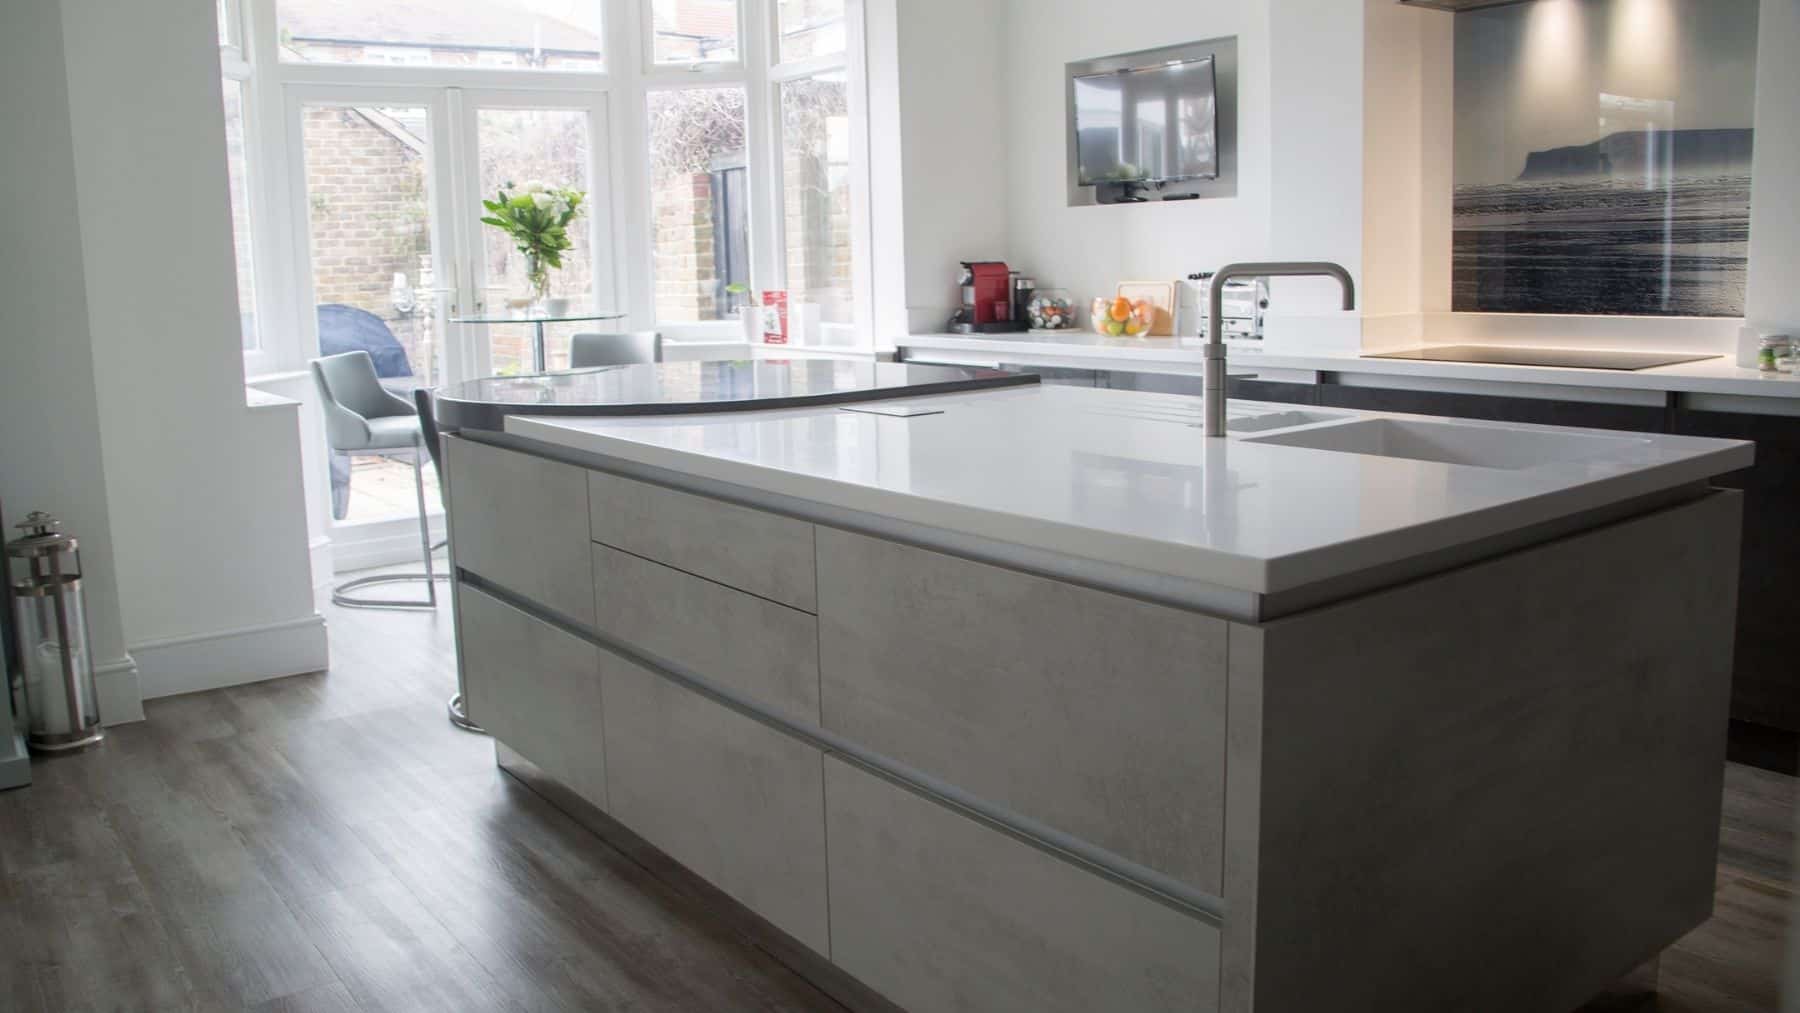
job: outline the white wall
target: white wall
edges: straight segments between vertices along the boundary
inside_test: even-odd
[[[1361,282],[1363,253],[1363,225],[1364,61],[1363,57],[1364,11],[1361,4],[1339,0],[1272,0],[1270,14],[1273,148],[1270,253],[1278,260],[1327,260],[1342,264]],[[1272,287],[1273,314],[1331,312],[1341,305],[1337,284],[1325,279],[1278,280]],[[1358,336],[1353,328],[1347,335],[1352,350]]]
[[[1746,313],[1747,323],[1754,328],[1780,329],[1800,335],[1800,107],[1800,63],[1794,56],[1800,49],[1800,0],[1762,0],[1759,42],[1756,131],[1753,176],[1751,250]]]
[[[1008,185],[1003,60],[1009,41],[1005,0],[884,0],[891,5],[897,49],[897,92],[884,101],[879,95],[871,135],[890,134],[896,115],[900,142],[898,184],[903,215],[903,271],[906,314],[912,330],[939,330],[961,299],[956,285],[958,261],[1008,258],[1005,191]],[[892,167],[891,149],[875,139],[876,165]],[[877,12],[871,31],[886,20],[885,12]],[[890,215],[884,234],[892,236]]]
[[[1005,204],[1009,261],[1045,286],[1066,288],[1081,307],[1125,280],[1168,281],[1235,260],[1260,259],[1270,255],[1271,172],[1269,22],[1266,0],[1133,0],[1011,0],[1005,54],[1009,90],[1004,118],[1010,186]],[[1236,197],[1176,203],[1067,207],[1066,63],[1230,35],[1238,37],[1239,88],[1238,189]]]
[[[1328,282],[1276,282],[1270,345],[1346,350],[1430,340],[1478,340],[1725,350],[1738,329],[1732,321],[1450,314],[1453,16],[1373,0],[1006,0],[998,31],[1004,54],[1004,98],[998,111],[980,97],[990,85],[983,51],[995,34],[990,0],[898,2],[898,135],[906,181],[904,209],[888,208],[898,224],[878,228],[878,247],[895,231],[904,233],[905,296],[912,330],[935,330],[955,299],[949,280],[959,257],[996,254],[1048,285],[1067,288],[1080,304],[1127,278],[1165,279],[1243,259],[1331,259],[1347,265],[1359,279],[1366,326],[1346,328],[1328,316],[1336,291]],[[1235,33],[1240,41],[1240,178],[1237,198],[1183,204],[1069,208],[1066,201],[1063,68],[1069,61]],[[1792,112],[1800,74],[1790,54],[1800,47],[1800,0],[1763,0],[1749,311],[1752,322],[1800,331],[1800,119]],[[998,207],[987,197],[998,184],[1006,195]],[[988,254],[996,227],[1003,233],[999,251]],[[1000,145],[981,132],[996,123]]]
[[[0,222],[0,433],[0,500],[6,504],[2,541],[16,534],[10,526],[34,508],[54,512],[80,540],[91,648],[101,674],[101,714],[108,723],[141,717],[136,675],[127,656],[119,600],[89,332],[81,236],[73,226],[78,204],[59,11],[53,3],[12,3],[0,8],[0,96],[0,175],[15,195]]]
[[[106,0],[62,0],[69,108],[100,430],[126,642],[138,661],[147,697],[324,668],[325,632],[312,598],[296,411],[292,406],[247,408],[243,382],[213,6],[206,0],[174,0],[127,4]]]

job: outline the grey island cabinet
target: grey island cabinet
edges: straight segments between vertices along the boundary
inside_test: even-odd
[[[806,961],[906,1010],[1568,1011],[1707,918],[1712,908],[1741,503],[1706,480],[1748,460],[1742,444],[1665,436],[1636,440],[1506,425],[1471,435],[1419,430],[1405,417],[1276,418],[1233,407],[1250,436],[1215,442],[1157,417],[1165,403],[1150,395],[1034,388],[941,396],[939,415],[895,419],[821,408],[662,420],[508,419],[504,432],[466,430],[445,441],[460,662],[470,716],[494,735],[504,764],[551,782],[602,832],[622,830],[719,892],[746,918]],[[1395,427],[1363,453],[1313,449],[1350,440],[1292,435],[1369,422]],[[1514,438],[1543,449],[1545,466],[1518,467]]]

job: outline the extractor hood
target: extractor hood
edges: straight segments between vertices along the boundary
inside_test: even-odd
[[[1533,0],[1398,0],[1404,5],[1456,13],[1515,5],[1535,1]]]

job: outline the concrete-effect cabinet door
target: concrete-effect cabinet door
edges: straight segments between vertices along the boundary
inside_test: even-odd
[[[1223,620],[849,532],[819,526],[821,704],[824,727],[878,754],[925,771],[993,805],[1024,815],[1210,894],[1222,892],[1228,622]]]
[[[831,756],[825,762],[830,853],[831,952],[834,963],[906,1009],[1044,1013],[1110,1011],[1202,1013],[1219,1009],[1219,932],[1213,926],[1014,839]]]
[[[600,471],[589,472],[590,522],[592,540],[805,612],[817,611],[812,523]]]
[[[460,584],[455,594],[467,712],[497,740],[516,750],[595,806],[607,809],[605,753],[601,739],[602,685],[596,647],[472,587]]]
[[[828,954],[822,752],[648,670],[602,650],[610,814],[654,846],[821,955]]]
[[[587,625],[593,622],[592,577],[588,552],[587,473],[578,467],[455,437],[445,440],[450,524],[456,565],[519,596]]]

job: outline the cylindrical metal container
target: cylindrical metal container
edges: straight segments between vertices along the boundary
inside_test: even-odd
[[[23,712],[27,717],[27,744],[33,752],[65,752],[89,746],[103,739],[87,630],[77,540],[61,531],[61,523],[46,513],[33,512],[18,526],[26,534],[5,546],[7,578],[15,608],[16,659],[14,676],[23,698]]]

